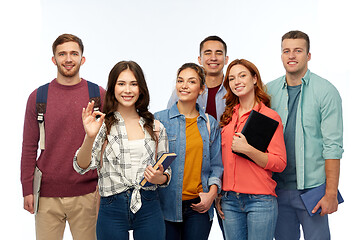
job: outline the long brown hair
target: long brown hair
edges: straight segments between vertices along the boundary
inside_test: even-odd
[[[257,68],[254,64],[247,60],[243,59],[236,59],[231,62],[228,67],[226,73],[223,85],[227,91],[227,93],[224,97],[226,100],[226,105],[224,113],[221,117],[220,126],[222,127],[227,125],[231,121],[234,107],[239,103],[239,98],[231,90],[229,84],[229,74],[232,67],[236,65],[241,65],[248,69],[252,77],[257,77],[257,82],[254,87],[255,95],[255,101],[258,103],[262,102],[265,106],[270,107],[270,96],[266,92],[266,87],[262,82],[260,74]]]
[[[153,114],[148,110],[150,99],[149,93],[143,72],[140,66],[136,62],[132,61],[121,61],[116,64],[112,69],[109,74],[107,87],[107,91],[105,97],[103,112],[106,114],[105,120],[105,124],[107,129],[107,134],[109,134],[111,127],[116,121],[114,114],[117,110],[118,102],[115,97],[115,87],[119,74],[125,70],[129,69],[134,75],[137,81],[139,89],[140,94],[138,99],[135,104],[135,107],[140,117],[142,117],[145,121],[144,127],[150,135],[154,141],[157,141],[157,137],[153,130],[154,118]]]

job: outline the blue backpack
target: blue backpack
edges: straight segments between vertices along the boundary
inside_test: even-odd
[[[46,113],[47,98],[48,94],[48,89],[49,83],[48,83],[41,86],[37,89],[36,102],[37,120],[39,124],[40,134],[40,149],[43,150],[45,149],[45,130],[44,126],[45,122],[44,114]],[[89,81],[87,81],[88,86],[89,98],[89,102],[94,101],[95,103],[94,107],[94,111],[99,111],[101,106],[100,91],[99,86],[96,84]]]

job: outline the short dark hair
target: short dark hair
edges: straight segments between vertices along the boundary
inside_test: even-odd
[[[288,32],[282,36],[282,42],[286,39],[304,39],[306,41],[307,49],[307,53],[309,53],[310,49],[310,41],[309,36],[305,33],[301,31],[297,30],[293,30]]]
[[[209,36],[204,39],[200,44],[200,56],[201,54],[201,53],[204,43],[208,41],[218,41],[222,43],[224,47],[225,53],[225,57],[227,53],[227,46],[225,42],[226,41],[223,41],[220,37],[213,35],[214,36]]]
[[[83,54],[84,48],[82,41],[80,38],[74,35],[70,34],[62,34],[55,40],[52,46],[52,50],[54,55],[55,55],[56,49],[57,46],[67,42],[74,42],[78,43],[79,46],[81,51],[81,55]]]

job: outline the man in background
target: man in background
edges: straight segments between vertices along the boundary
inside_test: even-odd
[[[222,85],[224,77],[223,71],[225,66],[228,62],[227,49],[227,45],[220,37],[216,36],[209,36],[203,40],[200,44],[200,55],[198,58],[198,63],[204,68],[206,76],[205,81],[205,89],[203,93],[198,98],[197,103],[202,107],[205,112],[213,116],[219,123],[220,118],[223,113],[225,109],[225,99],[222,99],[226,93],[226,89]],[[167,108],[170,108],[173,104],[177,102],[178,98],[174,90],[168,102]]]

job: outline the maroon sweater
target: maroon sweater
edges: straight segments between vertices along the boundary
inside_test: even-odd
[[[23,138],[21,165],[21,179],[23,190],[23,197],[33,193],[32,186],[34,170],[36,163],[43,173],[40,196],[45,197],[70,197],[84,195],[95,191],[97,183],[97,174],[95,170],[89,172],[84,175],[78,174],[73,168],[73,162],[74,154],[81,145],[83,141],[85,133],[82,122],[82,108],[86,107],[89,100],[88,88],[86,80],[82,79],[81,83],[71,86],[60,85],[55,79],[49,84],[46,113],[44,114],[45,122],[45,150],[41,151],[37,164],[36,162],[39,138],[39,126],[37,121],[36,104],[36,89],[31,93],[28,99],[25,116]],[[105,90],[100,87],[100,91],[102,106],[105,94]]]

